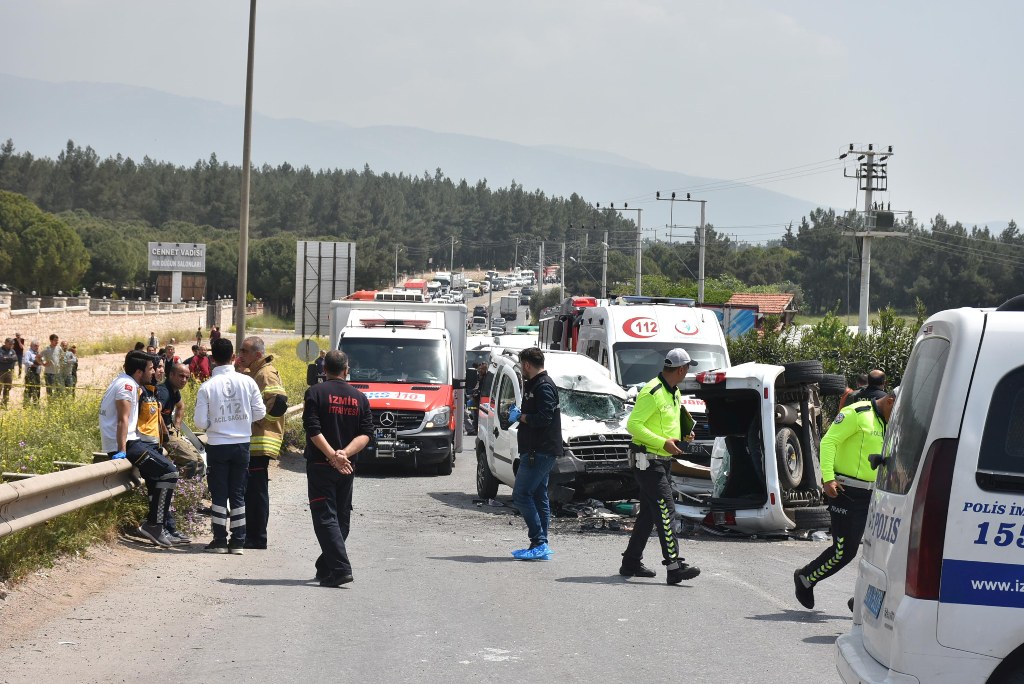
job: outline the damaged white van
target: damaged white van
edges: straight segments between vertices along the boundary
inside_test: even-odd
[[[693,495],[677,489],[679,500],[675,509],[681,517],[704,525],[747,534],[784,534],[796,528],[809,529],[829,527],[829,518],[823,495],[818,454],[823,422],[821,395],[841,395],[846,386],[843,376],[823,374],[821,361],[811,360],[779,365],[745,363],[722,370],[703,371],[685,378],[679,389],[705,403],[709,434],[716,439],[711,461],[712,491],[707,495]]]
[[[625,428],[628,412],[626,392],[612,380],[606,368],[588,358],[571,352],[545,351],[545,370],[558,388],[563,444],[562,454],[557,458],[549,482],[553,488],[562,487],[562,498],[590,496],[607,500],[627,498],[635,492],[635,484],[628,467],[628,451],[631,438]],[[522,406],[523,382],[518,360],[518,351],[506,349],[493,352],[490,367],[481,385],[478,434],[476,444],[477,466],[477,494],[484,499],[494,498],[501,483],[513,488],[519,464],[518,423],[509,423],[508,416],[511,405]]]

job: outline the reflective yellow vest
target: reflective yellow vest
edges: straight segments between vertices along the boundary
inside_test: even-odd
[[[252,424],[252,435],[250,443],[250,456],[278,458],[283,445],[284,429],[285,420],[283,416],[275,418],[268,414],[264,418]],[[265,406],[269,407],[275,395],[287,395],[278,372],[271,364],[273,356],[264,356],[249,371],[250,376],[254,379],[262,394]]]
[[[874,411],[870,399],[851,404],[843,408],[833,421],[820,443],[820,464],[823,482],[828,482],[835,479],[836,474],[871,482],[875,481],[877,473],[871,466],[868,460],[869,455],[881,453],[885,424],[879,415]]]
[[[644,446],[649,454],[665,458],[670,456],[663,446],[668,439],[681,439],[681,405],[680,392],[675,388],[667,389],[660,375],[642,387],[637,396],[636,402],[627,422],[627,430],[630,434],[634,443]]]

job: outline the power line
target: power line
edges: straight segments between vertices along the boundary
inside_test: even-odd
[[[745,177],[730,179],[717,180],[675,189],[676,192],[710,192],[752,185],[760,185],[831,172],[845,165],[834,159],[831,159]],[[652,199],[650,192],[627,199],[627,201],[643,201],[648,202]]]

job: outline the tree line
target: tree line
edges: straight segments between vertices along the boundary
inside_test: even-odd
[[[599,294],[604,232],[609,232],[608,281],[612,292],[633,292],[635,223],[618,213],[597,208],[577,194],[554,198],[515,183],[503,188],[448,178],[440,169],[417,176],[352,170],[296,168],[288,164],[253,168],[251,185],[249,289],[278,313],[289,313],[294,292],[295,240],[340,240],[357,242],[356,287],[371,288],[388,285],[399,272],[484,267],[537,267],[541,242],[546,248],[545,263],[557,263],[566,244],[566,280],[569,291]],[[48,293],[102,283],[146,283],[154,279],[146,270],[146,241],[206,242],[208,296],[233,295],[236,281],[241,170],[212,156],[187,167],[145,158],[140,163],[120,155],[103,159],[94,150],[71,142],[53,159],[20,152],[9,139],[0,148],[0,226],[0,274],[17,288]],[[958,306],[993,305],[1023,291],[1024,239],[1013,222],[996,235],[984,227],[967,228],[937,215],[924,226],[907,215],[892,229],[907,235],[876,240],[872,263],[872,311],[888,306],[912,312],[919,301],[929,311]],[[787,229],[782,239],[761,246],[738,243],[708,224],[705,239],[706,302],[717,302],[737,290],[794,291],[802,310],[813,314],[857,308],[860,276],[859,240],[851,234],[862,227],[860,215],[817,209]],[[695,294],[698,254],[696,233],[689,242],[644,241],[644,294]]]

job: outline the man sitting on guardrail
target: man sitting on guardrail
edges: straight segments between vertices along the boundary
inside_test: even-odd
[[[148,518],[139,528],[140,533],[158,546],[169,547],[173,544],[165,532],[164,524],[169,512],[178,476],[177,468],[164,456],[141,439],[138,430],[139,401],[142,381],[153,375],[153,361],[151,356],[141,351],[132,351],[126,355],[123,372],[114,379],[108,387],[101,401],[99,412],[99,423],[103,448],[114,460],[127,458],[138,470],[155,496],[150,497]]]

